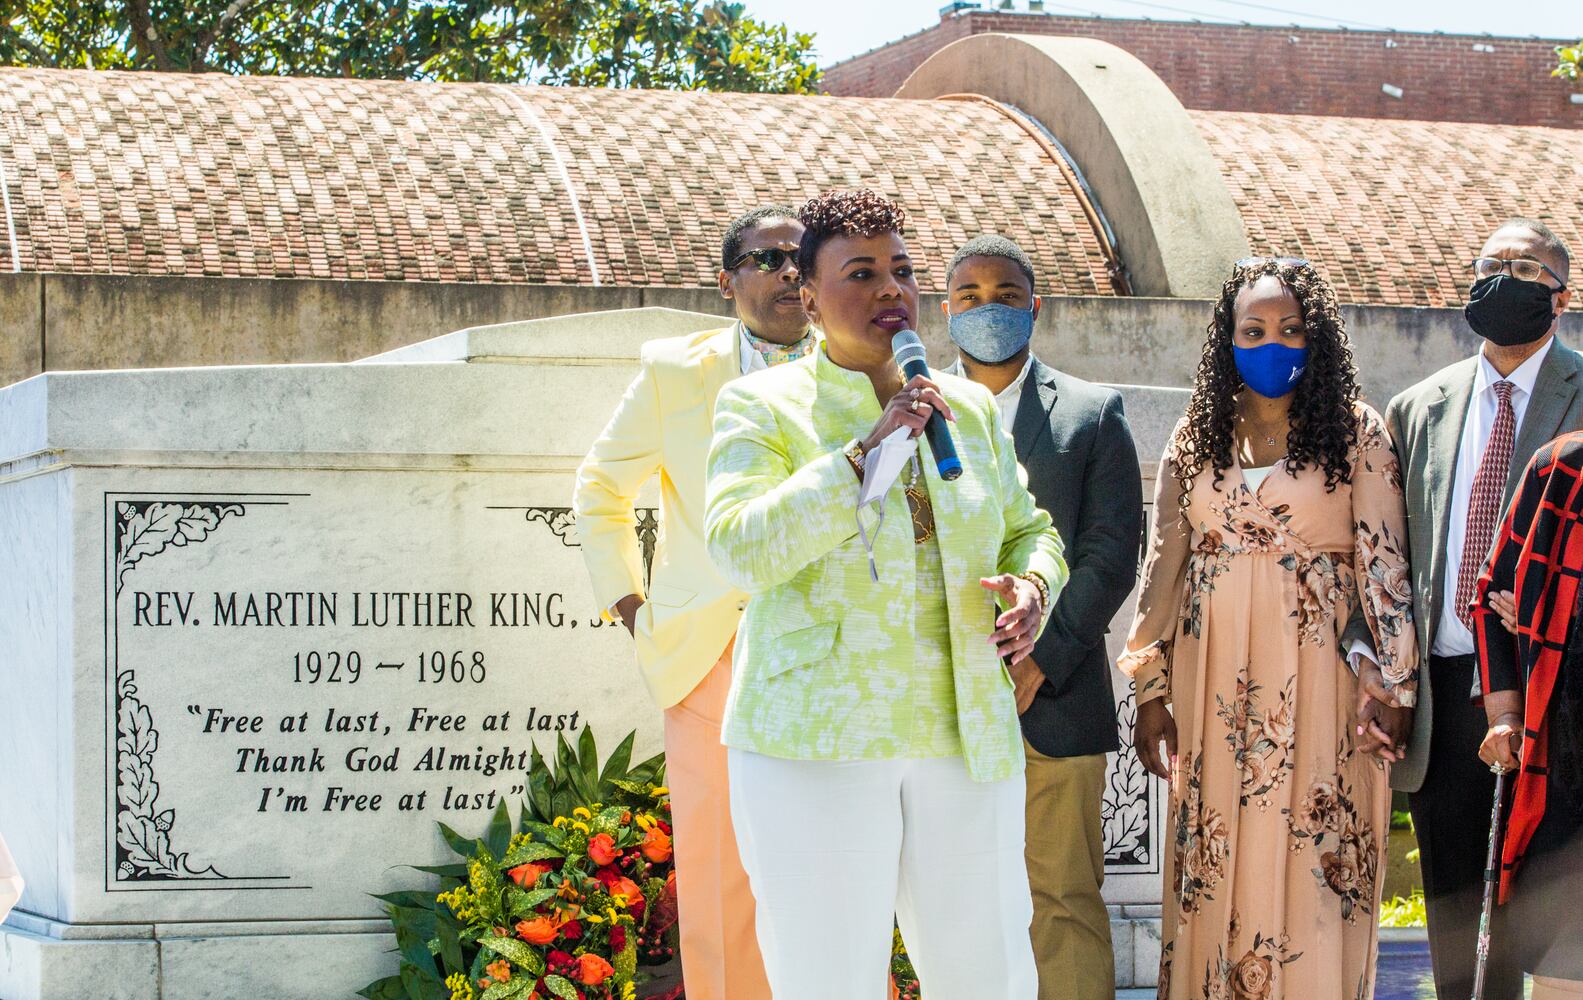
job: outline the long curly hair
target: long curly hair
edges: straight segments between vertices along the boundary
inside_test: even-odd
[[[837,236],[857,236],[868,237],[889,232],[905,234],[906,211],[898,204],[869,189],[860,189],[853,191],[832,191],[823,193],[805,202],[798,211],[798,218],[805,230],[799,246],[796,262],[801,281],[806,282],[814,273],[818,251],[826,241]]]
[[[1207,464],[1214,470],[1213,486],[1217,491],[1232,461],[1237,394],[1246,386],[1234,362],[1233,343],[1236,298],[1241,290],[1267,275],[1275,275],[1297,298],[1307,335],[1308,357],[1305,373],[1293,391],[1285,466],[1292,475],[1312,464],[1324,470],[1327,492],[1350,480],[1349,454],[1359,437],[1354,406],[1358,398],[1356,372],[1349,341],[1333,289],[1308,262],[1262,259],[1237,266],[1222,288],[1210,322],[1184,423],[1174,443],[1176,476],[1181,488],[1180,504],[1185,513],[1192,483]]]

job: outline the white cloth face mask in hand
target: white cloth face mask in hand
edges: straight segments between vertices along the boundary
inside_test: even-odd
[[[899,427],[886,437],[863,459],[864,475],[855,512],[859,532],[866,550],[873,582],[879,582],[873,551],[873,544],[884,522],[884,497],[896,482],[909,461],[915,461],[919,446],[908,427]],[[865,507],[871,507],[878,515],[871,531],[864,523],[863,512]]]

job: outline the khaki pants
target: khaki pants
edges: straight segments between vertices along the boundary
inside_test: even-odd
[[[1031,934],[1040,981],[1039,1000],[1112,1000],[1115,992],[1114,961],[1108,913],[1101,894],[1104,872],[1101,808],[1106,768],[1105,754],[1065,758],[1047,758],[1025,743],[1027,765],[1026,860],[1034,908]]]
[[[755,931],[755,901],[739,857],[728,797],[727,751],[721,742],[721,724],[731,681],[733,641],[698,686],[678,704],[664,712],[665,748],[674,827],[681,959],[688,1000],[771,1000]]]

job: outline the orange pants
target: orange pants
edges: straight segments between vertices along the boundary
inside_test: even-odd
[[[682,966],[687,1000],[770,1000],[771,995],[761,959],[755,929],[755,903],[739,855],[729,809],[726,747],[721,744],[721,726],[731,679],[733,640],[707,675],[687,697],[664,713],[664,737],[673,820]]]

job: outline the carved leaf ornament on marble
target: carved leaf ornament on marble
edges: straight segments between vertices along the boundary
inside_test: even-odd
[[[1129,739],[1125,740],[1110,767],[1102,802],[1103,840],[1106,861],[1113,864],[1144,865],[1151,863],[1150,839],[1151,827],[1149,777]],[[1120,733],[1131,733],[1136,716],[1135,695],[1130,694],[1118,705],[1117,714]]]
[[[138,699],[132,671],[128,670],[118,676],[117,736],[116,749],[117,771],[117,844],[121,858],[119,866],[122,877],[165,878],[225,877],[211,866],[198,868],[189,863],[187,853],[173,851],[169,834],[175,819],[173,810],[155,811],[159,788],[153,772],[153,756],[158,747],[158,734],[148,710]]]
[[[189,504],[160,502],[146,504],[123,502],[117,505],[121,524],[117,547],[117,592],[121,587],[127,573],[141,560],[159,553],[169,546],[184,546],[189,542],[202,542],[227,515],[243,516],[245,512],[243,505],[202,503]]]
[[[159,735],[147,706],[138,698],[134,670],[128,669],[116,673],[116,816],[117,878],[123,880],[226,878],[212,866],[199,867],[188,861],[188,853],[175,851],[169,835],[177,820],[173,809],[157,810],[159,786],[154,776],[154,757],[159,745]],[[244,516],[244,505],[209,502],[121,502],[117,504],[116,565],[116,595],[120,592],[126,576],[137,564],[171,547],[204,541],[227,515]]]

